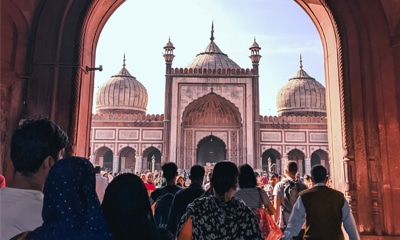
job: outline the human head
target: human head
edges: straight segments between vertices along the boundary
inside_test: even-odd
[[[203,166],[199,165],[193,165],[190,170],[190,175],[189,177],[193,183],[193,181],[200,183],[202,183],[205,175],[205,170]]]
[[[257,186],[257,182],[255,173],[253,169],[250,165],[246,164],[244,164],[239,167],[239,174],[238,178],[239,182],[239,187],[242,188],[253,188]]]
[[[44,161],[50,157],[52,162],[51,165],[61,157],[60,155],[68,142],[68,138],[66,134],[59,126],[49,119],[30,119],[24,121],[16,130],[12,136],[11,145],[11,158],[16,172],[20,173],[24,176],[30,177],[37,172]]]
[[[119,175],[107,186],[102,204],[104,214],[109,227],[113,235],[114,239],[132,239],[132,231],[134,234],[135,239],[156,239],[157,230],[154,222],[147,191],[142,180],[136,175],[129,173],[125,173]]]
[[[101,172],[101,167],[99,166],[95,166],[94,170],[96,174],[100,174]]]
[[[279,180],[279,177],[277,173],[271,172],[269,178],[269,184],[274,187]]]
[[[146,175],[146,181],[150,183],[154,182],[153,181],[153,174],[150,172],[149,171]]]
[[[288,161],[285,167],[285,173],[290,176],[290,177],[294,179],[296,174],[298,170],[298,167],[296,161]]]
[[[173,179],[177,176],[177,169],[178,169],[176,164],[172,162],[167,162],[169,163],[166,163],[162,166],[163,176],[167,181],[169,181]]]
[[[95,175],[93,166],[87,159],[78,157],[69,157],[60,160],[50,169],[43,192],[44,196],[42,214],[43,222],[42,226],[33,231],[32,239],[111,239],[111,234],[108,229],[95,189]]]
[[[146,174],[142,173],[141,175],[141,179],[144,183],[146,180]]]
[[[222,195],[227,192],[231,190],[232,188],[236,189],[237,185],[238,177],[238,168],[233,162],[226,160],[217,163],[214,167],[212,176],[211,181],[211,186],[217,194]]]
[[[317,164],[319,165],[314,165],[311,170],[312,181],[315,183],[325,183],[328,177],[327,175],[327,171],[325,167],[321,165]]]
[[[178,176],[177,180],[177,184],[181,186],[185,186],[185,181],[183,176]]]

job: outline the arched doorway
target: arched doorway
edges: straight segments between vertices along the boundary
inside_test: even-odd
[[[280,160],[281,158],[281,156],[279,152],[272,148],[267,150],[262,154],[262,170],[266,172],[273,172],[278,173],[278,172],[280,169],[280,162],[276,160]]]
[[[134,172],[136,160],[135,156],[136,154],[136,150],[130,147],[126,147],[122,149],[121,150],[119,156],[119,161],[118,168],[120,172],[129,172],[133,173]]]
[[[103,170],[112,171],[113,163],[113,153],[111,149],[107,147],[103,146],[96,150],[94,154],[95,156],[95,160],[93,164],[94,165],[100,166]]]
[[[328,159],[328,153],[325,151],[320,149],[315,151],[314,151],[311,156],[311,167],[313,167],[315,165],[320,164],[326,167],[327,169],[329,174],[330,170]]]
[[[204,166],[208,165],[212,165],[221,160],[227,159],[226,158],[226,146],[224,142],[220,139],[212,135],[209,136],[203,139],[198,143],[197,152],[197,164]]]
[[[160,171],[161,169],[161,154],[160,150],[154,147],[149,147],[151,148],[146,149],[143,154],[143,158],[146,159],[145,166],[146,166],[145,168],[150,170],[150,171],[154,172],[155,170]],[[154,167],[154,171],[153,170]]]

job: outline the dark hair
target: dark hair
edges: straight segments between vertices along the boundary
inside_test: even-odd
[[[298,169],[298,167],[296,161],[288,161],[286,165],[286,170],[287,168],[288,172],[294,175],[297,173]]]
[[[190,172],[190,179],[193,180],[199,180],[203,178],[204,178],[205,172],[205,170],[203,166],[199,165],[195,165],[191,167]]]
[[[233,162],[226,160],[218,162],[214,167],[213,172],[213,174],[211,179],[211,183],[213,190],[219,194],[219,195],[223,195],[226,191],[227,192],[236,185],[237,181],[238,174],[238,170],[237,166]]]
[[[278,180],[279,176],[278,174],[274,172],[270,172],[269,175],[269,179],[274,178],[272,177],[276,177]]]
[[[325,167],[321,165],[317,164],[319,165],[314,165],[311,170],[311,175],[314,180],[315,183],[320,183],[325,181],[327,177],[327,171]]]
[[[68,142],[68,138],[66,134],[59,126],[49,119],[30,119],[25,121],[17,128],[12,137],[11,144],[11,157],[15,170],[26,176],[30,176],[38,171],[39,168],[42,164],[46,157],[51,156],[56,162],[58,159],[58,155],[61,149],[65,148]]]
[[[303,178],[303,179],[308,181],[311,180],[311,176],[307,174],[305,174]]]
[[[158,239],[157,229],[155,225],[146,188],[139,176],[131,173],[123,173],[114,178],[107,187],[102,204],[103,211],[108,225],[113,235],[114,239],[119,240],[132,239],[132,233],[134,233],[134,239]]]
[[[239,178],[238,176],[239,183],[239,187],[242,188],[253,188],[257,186],[257,182],[255,173],[253,169],[250,165],[246,164],[244,164],[239,167]]]
[[[95,166],[94,169],[95,173],[101,173],[101,167],[99,166]]]
[[[163,176],[167,181],[175,178],[177,173],[177,169],[178,169],[176,164],[172,162],[167,162],[169,163],[165,163],[162,167],[163,172]]]

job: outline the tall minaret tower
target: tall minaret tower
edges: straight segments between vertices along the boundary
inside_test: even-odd
[[[164,135],[163,142],[164,140],[163,153],[163,157],[162,161],[168,162],[172,159],[168,159],[169,153],[169,147],[171,123],[171,114],[170,107],[172,103],[172,75],[171,77],[172,62],[175,56],[173,53],[173,51],[175,48],[169,38],[169,40],[164,47],[164,51],[165,50],[163,55],[165,60],[166,66],[165,94],[164,107]]]
[[[251,52],[250,58],[252,62],[253,79],[252,86],[253,98],[252,96],[253,106],[253,110],[254,134],[254,161],[253,166],[256,168],[260,168],[262,165],[262,159],[260,145],[260,139],[259,132],[260,128],[259,117],[259,62],[262,56],[259,54],[260,48],[254,37],[254,41],[249,49]]]

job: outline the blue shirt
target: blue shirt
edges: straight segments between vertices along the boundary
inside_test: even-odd
[[[281,239],[287,240],[291,240],[293,236],[297,236],[301,229],[305,221],[305,214],[306,216],[305,208],[302,201],[301,197],[298,197],[294,205],[290,216],[288,225],[286,229],[282,238]],[[355,221],[350,209],[349,204],[345,198],[344,204],[342,208],[342,218],[343,226],[349,236],[349,240],[360,240],[360,237],[357,231]],[[320,186],[325,186],[325,183],[318,183],[313,187]]]

